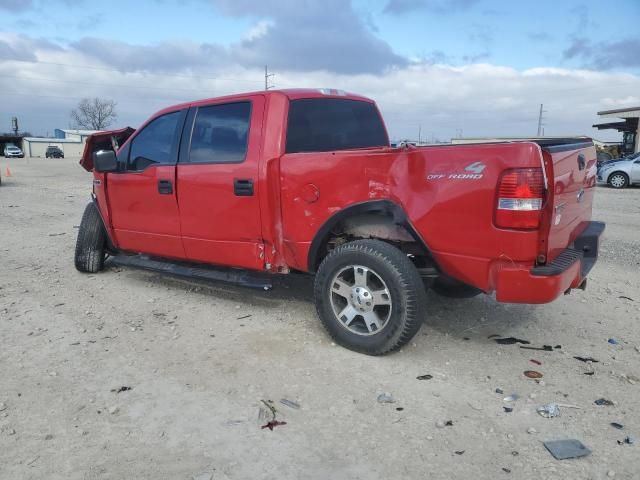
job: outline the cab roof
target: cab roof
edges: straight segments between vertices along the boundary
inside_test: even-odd
[[[262,95],[267,97],[275,95],[284,95],[290,100],[304,99],[309,98],[336,98],[345,99],[375,103],[372,99],[359,95],[332,88],[293,88],[291,89],[265,90],[248,92],[185,102],[167,107],[155,113],[152,118],[165,113],[188,107],[205,105],[213,102],[226,101],[232,101],[254,96]]]

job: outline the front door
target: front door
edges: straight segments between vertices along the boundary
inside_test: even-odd
[[[249,268],[259,270],[263,268],[264,260],[258,192],[258,177],[264,102],[263,95],[255,95],[229,103],[205,104],[191,108],[184,130],[179,162],[177,167],[178,201],[181,217],[181,228],[186,257],[191,260],[215,264]]]
[[[117,244],[124,250],[181,259],[185,257],[180,234],[180,219],[176,194],[176,167],[180,135],[187,111],[183,110],[163,114],[148,122],[119,153],[119,159],[123,164],[118,172],[108,174],[107,188],[113,228]]]

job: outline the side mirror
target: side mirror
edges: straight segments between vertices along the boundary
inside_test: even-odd
[[[115,152],[112,150],[99,150],[92,154],[94,169],[98,172],[113,172],[118,170],[118,164]]]

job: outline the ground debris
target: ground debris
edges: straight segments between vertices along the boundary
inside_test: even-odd
[[[524,375],[529,378],[534,379],[538,379],[543,377],[543,374],[539,372],[531,370],[526,370],[528,371],[524,371]]]
[[[287,424],[287,422],[281,421],[273,420],[268,422],[260,428],[263,429],[267,428],[272,431],[273,431],[274,428],[278,426],[282,426]]]
[[[629,436],[622,440],[623,441],[618,440],[617,443],[620,445],[625,445],[623,444],[631,445],[635,444],[636,440],[635,441],[635,437]]]
[[[526,345],[530,344],[530,342],[526,340],[515,338],[517,337],[508,337],[504,338],[497,338],[493,341],[501,345],[510,345],[518,343]]]
[[[377,400],[378,403],[395,403],[396,401],[390,393],[382,393],[378,395]]]
[[[421,375],[415,378],[418,380],[429,380],[433,378],[433,376],[429,374],[424,374],[426,375]]]
[[[584,445],[579,440],[571,439],[564,440],[558,440],[542,442],[545,447],[557,460],[561,460],[586,456],[590,454],[591,450]]]
[[[585,363],[589,362],[594,363],[598,363],[600,362],[592,357],[590,357],[574,356],[573,358]]]
[[[613,406],[614,404],[614,402],[610,400],[604,398],[600,398],[596,400],[595,399],[594,403],[599,406]]]
[[[560,409],[558,403],[551,403],[540,406],[535,410],[542,416],[546,418],[552,418],[560,416]]]
[[[119,393],[132,390],[134,388],[132,387],[126,386],[122,386],[118,388],[111,389],[111,392],[118,393]]]
[[[300,409],[300,404],[291,400],[285,399],[287,398],[282,398],[281,400],[280,398],[280,403],[293,409],[297,409],[296,410]]]
[[[276,408],[271,404],[274,403],[270,400],[266,401],[262,400],[260,401],[266,406],[268,410],[266,410],[262,407],[260,408],[258,417],[261,421],[266,415],[270,414],[272,418],[265,424],[261,426],[261,429],[268,429],[272,432],[275,427],[286,425],[288,422],[278,421],[277,418],[277,412]]]

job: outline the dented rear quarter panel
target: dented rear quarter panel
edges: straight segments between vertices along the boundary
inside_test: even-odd
[[[493,221],[496,198],[496,186],[501,173],[508,168],[541,167],[541,149],[534,143],[520,143],[422,147],[409,149],[383,149],[341,152],[286,154],[280,159],[283,236],[288,251],[296,251],[287,260],[294,268],[305,270],[309,248],[315,234],[331,216],[349,206],[373,200],[387,199],[396,203],[405,211],[411,223],[431,251],[439,266],[448,274],[485,290],[492,290],[491,270],[493,263],[533,262],[537,253],[538,231],[520,231],[497,229]],[[316,202],[305,198],[305,189],[312,184],[319,193]],[[464,169],[479,161],[485,166],[481,173]]]

